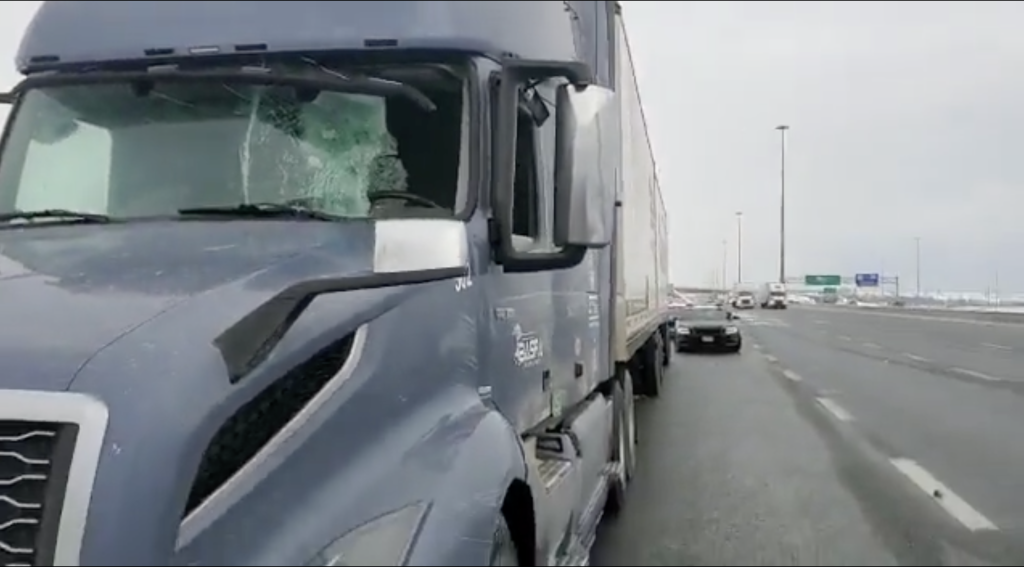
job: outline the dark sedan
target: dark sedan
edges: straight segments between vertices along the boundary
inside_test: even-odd
[[[681,314],[676,318],[674,337],[676,352],[714,351],[723,352],[740,352],[742,345],[742,336],[739,328],[735,323],[737,318],[732,312],[722,309],[692,309]]]

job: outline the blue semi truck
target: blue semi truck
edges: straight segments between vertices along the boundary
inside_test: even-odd
[[[1,101],[11,105],[0,155],[0,563],[14,565],[586,565],[600,518],[621,508],[636,464],[635,398],[658,398],[670,359],[667,221],[618,3],[605,1],[175,2],[44,2],[25,33],[16,61],[23,78]]]

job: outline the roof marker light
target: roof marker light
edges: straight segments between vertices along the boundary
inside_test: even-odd
[[[198,46],[189,48],[188,51],[191,55],[205,55],[216,54],[221,52],[220,48],[216,46]]]

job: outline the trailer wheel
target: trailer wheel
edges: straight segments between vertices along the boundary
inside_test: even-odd
[[[672,362],[674,350],[672,343],[673,341],[667,338],[667,333],[662,337],[663,366],[669,366]]]
[[[515,543],[510,529],[503,515],[498,517],[498,524],[495,531],[489,566],[517,566],[520,564],[518,550]]]

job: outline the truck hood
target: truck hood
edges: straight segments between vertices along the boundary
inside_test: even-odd
[[[334,223],[238,220],[226,222],[176,221],[120,224],[35,227],[0,231],[0,360],[4,361],[3,387],[45,390],[66,389],[79,369],[97,352],[155,317],[194,296],[210,292],[248,278],[259,277],[258,292],[269,298],[297,280],[326,275],[341,277],[372,272],[374,265],[374,224],[369,222]],[[274,269],[287,261],[289,270]]]

